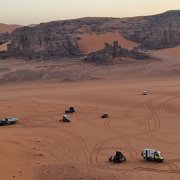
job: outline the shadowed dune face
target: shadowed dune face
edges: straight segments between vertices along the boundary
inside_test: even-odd
[[[92,52],[97,51],[103,48],[104,48],[104,42],[113,43],[113,41],[119,41],[119,43],[122,47],[130,50],[138,46],[138,44],[129,40],[128,40],[123,37],[118,33],[106,33],[104,34],[98,34],[100,35],[94,34],[86,34],[80,35],[81,40],[79,41],[79,45],[82,52],[86,54]]]

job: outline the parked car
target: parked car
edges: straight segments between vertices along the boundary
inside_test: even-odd
[[[110,162],[117,163],[121,163],[126,161],[126,157],[121,153],[123,152],[117,151],[116,150],[116,155],[115,156],[111,156],[109,159]]]
[[[15,117],[10,117],[8,118],[0,119],[0,126],[9,125],[14,124],[18,122],[18,119]]]

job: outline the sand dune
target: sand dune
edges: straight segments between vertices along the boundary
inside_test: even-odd
[[[93,34],[86,34],[80,35],[81,40],[79,41],[79,45],[83,53],[88,53],[99,50],[103,48],[104,48],[104,44],[105,42],[112,43],[114,41],[119,41],[119,43],[123,48],[132,49],[137,46],[137,43],[130,41],[121,36],[120,34],[116,33],[107,33],[103,34],[99,34],[101,35]]]
[[[0,33],[2,33],[9,32],[9,33],[22,26],[18,25],[9,25],[0,23]]]
[[[167,59],[165,60],[169,59],[167,60],[172,59],[172,60],[175,59],[180,60],[180,46],[177,46],[177,47],[165,49],[154,51],[156,52],[153,52],[154,55],[162,59]]]

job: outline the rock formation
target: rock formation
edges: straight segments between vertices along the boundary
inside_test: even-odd
[[[8,32],[6,33],[0,33],[0,45],[5,43],[9,41],[10,37],[9,38],[9,33]]]
[[[125,26],[122,26],[121,30],[120,30],[122,34],[123,35],[128,39],[135,41],[141,44],[139,48],[152,49],[158,49],[172,47],[179,45],[180,45],[180,10],[177,10],[173,11],[169,11],[162,14],[151,16],[140,17],[128,19]]]
[[[147,54],[140,52],[139,52],[135,50],[130,50],[130,51],[121,47],[118,43],[118,41],[114,41],[113,44],[110,44],[106,42],[105,45],[104,49],[88,54],[86,58],[85,59],[86,61],[95,62],[102,62],[104,61],[113,59],[119,57],[126,57],[134,59],[143,60],[143,59],[147,59],[149,58]]]
[[[0,60],[3,59],[5,59],[9,57],[7,52],[5,51],[0,51]]]
[[[71,57],[77,56],[77,57],[82,55],[81,50],[78,46],[79,35],[83,33],[91,33],[102,34],[108,32],[118,32],[126,38],[133,41],[140,43],[139,49],[157,49],[178,46],[176,45],[180,45],[180,10],[175,11],[169,11],[165,13],[157,15],[151,16],[128,18],[84,18],[72,20],[56,21],[47,23],[43,23],[38,25],[34,27],[24,27],[16,30],[12,33],[10,35],[11,44],[8,47],[8,54],[11,56],[33,58],[50,59],[62,57]],[[129,56],[132,53],[134,58],[136,51],[132,51],[132,52],[128,52]],[[3,38],[0,36],[0,42],[5,42]],[[139,53],[136,58],[139,58]]]
[[[8,50],[10,54],[10,55],[15,56],[21,57],[48,59],[60,57],[77,56],[81,55],[80,54],[79,48],[77,44],[76,37],[67,31],[65,34],[60,31],[59,32],[58,25],[56,28],[52,28],[45,25],[40,25],[36,27],[25,27],[13,32],[12,37],[12,43],[9,45]]]

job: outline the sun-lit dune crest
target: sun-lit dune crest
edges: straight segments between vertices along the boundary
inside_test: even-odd
[[[98,34],[84,34],[80,35],[80,41],[78,42],[81,50],[84,53],[88,53],[99,50],[103,48],[104,48],[104,44],[105,42],[112,43],[114,41],[119,41],[119,43],[121,46],[122,47],[130,50],[138,46],[138,44],[129,40],[125,39],[123,36],[118,33],[112,33],[108,32],[110,33]]]

